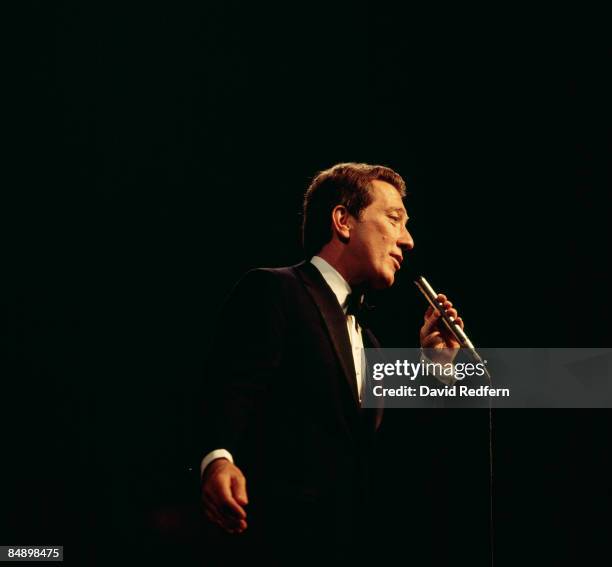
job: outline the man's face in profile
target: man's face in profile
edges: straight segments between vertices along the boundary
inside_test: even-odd
[[[374,180],[370,191],[373,199],[369,206],[362,210],[359,219],[352,217],[352,227],[349,245],[354,274],[356,274],[355,283],[365,283],[376,290],[393,286],[396,271],[401,267],[404,252],[413,248],[414,242],[406,227],[408,216],[399,192],[389,183],[379,180]]]

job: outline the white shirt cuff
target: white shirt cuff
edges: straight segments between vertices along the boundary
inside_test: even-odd
[[[202,478],[205,470],[208,465],[213,461],[220,458],[224,458],[228,460],[232,463],[234,462],[231,454],[227,450],[223,449],[218,449],[212,451],[205,456],[201,462],[200,469],[200,478]]]
[[[453,365],[453,375],[450,376],[443,373],[438,372],[434,373],[435,378],[444,385],[451,386],[457,381],[454,376],[454,363]],[[427,364],[432,362],[425,354],[421,348],[421,362]]]

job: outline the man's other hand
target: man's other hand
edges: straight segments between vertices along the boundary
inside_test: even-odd
[[[220,458],[209,464],[205,469],[202,481],[202,499],[205,512],[209,520],[215,523],[228,532],[237,534],[242,532],[247,528],[246,513],[243,507],[249,504],[246,489],[246,479],[238,467],[226,459]]]

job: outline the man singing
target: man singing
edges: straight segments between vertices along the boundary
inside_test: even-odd
[[[376,505],[368,501],[368,482],[377,430],[382,420],[382,409],[362,409],[360,402],[366,374],[361,349],[380,346],[361,314],[364,290],[389,288],[415,242],[406,227],[408,216],[403,200],[407,191],[403,179],[390,168],[359,163],[341,163],[317,174],[305,194],[303,224],[304,262],[292,267],[252,270],[237,284],[223,310],[216,334],[210,368],[211,423],[204,433],[206,439],[201,466],[203,503],[207,517],[229,535],[228,554],[234,546],[265,552],[267,560],[285,565],[320,558],[322,552],[340,559],[358,558],[368,523],[379,520],[368,516]],[[421,347],[446,353],[460,346],[439,321],[439,312],[428,308],[420,334]],[[462,327],[463,323],[445,295],[437,297]]]

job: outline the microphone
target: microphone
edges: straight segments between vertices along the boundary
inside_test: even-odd
[[[435,309],[440,312],[442,320],[446,327],[454,336],[463,348],[467,350],[475,361],[482,364],[489,382],[491,382],[491,376],[474,346],[464,331],[455,320],[454,317],[447,315],[444,310],[443,305],[437,299],[437,294],[424,276],[418,276],[414,282],[417,287],[425,297],[430,305]]]

